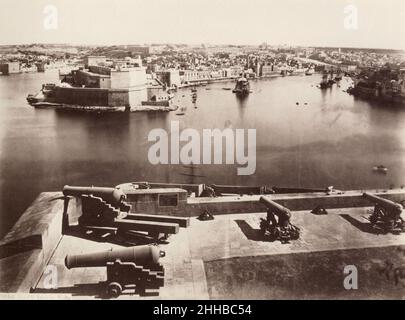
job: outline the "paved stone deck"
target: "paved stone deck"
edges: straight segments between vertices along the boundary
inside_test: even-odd
[[[271,256],[296,253],[323,252],[331,250],[359,249],[364,248],[399,246],[405,245],[405,234],[397,235],[388,234],[384,235],[373,233],[368,226],[368,222],[365,218],[371,208],[350,208],[329,210],[329,214],[321,216],[314,215],[307,211],[297,211],[293,212],[292,222],[302,230],[300,239],[289,244],[282,244],[278,242],[264,242],[258,236],[258,230],[260,217],[265,217],[265,213],[218,215],[211,221],[200,221],[195,218],[191,218],[190,226],[186,229],[181,228],[179,233],[170,237],[168,244],[161,245],[161,249],[166,250],[166,257],[160,259],[165,268],[165,286],[161,289],[158,297],[141,297],[130,293],[122,295],[119,299],[199,299],[216,297],[208,287],[206,277],[205,266],[207,262],[236,257]],[[56,266],[58,273],[58,289],[46,289],[47,273],[43,274],[31,298],[38,294],[38,297],[54,299],[59,296],[65,298],[102,298],[102,287],[98,282],[106,280],[106,273],[105,268],[84,268],[67,270],[64,265],[64,259],[67,254],[76,254],[87,253],[110,249],[119,246],[108,242],[98,242],[72,236],[64,235],[51,258],[48,265]]]

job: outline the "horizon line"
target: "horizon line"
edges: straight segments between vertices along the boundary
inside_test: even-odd
[[[73,46],[96,47],[128,46],[132,45],[137,46],[147,46],[170,45],[175,45],[198,46],[206,45],[214,47],[226,46],[245,47],[250,47],[248,46],[256,47],[261,46],[264,42],[270,47],[288,47],[295,48],[299,47],[304,48],[331,48],[352,49],[375,50],[401,51],[405,52],[405,48],[400,49],[398,48],[374,47],[341,46],[315,45],[282,44],[270,44],[265,41],[259,44],[251,44],[247,43],[243,44],[221,43],[215,43],[203,42],[199,43],[165,42],[160,43],[156,42],[146,43],[131,43],[109,44],[94,44],[72,43],[51,43],[41,42],[4,44],[0,44],[0,47],[9,46],[19,46],[42,45],[56,45]]]

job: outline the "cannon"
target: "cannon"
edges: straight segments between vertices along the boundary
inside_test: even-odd
[[[96,197],[100,197],[111,204],[117,205],[117,206],[121,204],[126,198],[126,196],[121,190],[117,188],[103,187],[87,187],[73,186],[65,185],[63,188],[63,194],[66,196],[71,196],[92,195]]]
[[[131,247],[123,249],[113,250],[88,254],[74,255],[67,255],[65,258],[65,265],[68,269],[75,268],[106,267],[107,271],[106,292],[109,297],[117,297],[126,289],[134,288],[141,295],[145,295],[147,291],[155,291],[164,285],[164,268],[159,262],[160,258],[165,256],[165,252],[160,250],[155,246],[140,246],[136,247]]]
[[[187,227],[189,223],[188,218],[155,215],[155,216],[140,214],[131,214],[131,205],[126,202],[127,198],[126,195],[121,188],[91,187],[65,186],[63,189],[63,195],[78,197],[81,199],[81,206],[82,214],[78,220],[80,230],[87,232],[90,231],[90,234],[95,235],[99,233],[106,234],[106,231],[111,234],[116,235],[120,238],[143,238],[143,240],[156,241],[166,240],[170,234],[174,234],[178,233],[180,227]]]
[[[293,225],[290,221],[291,215],[291,211],[287,208],[263,196],[258,201],[263,204],[267,207],[267,214],[266,219],[261,218],[260,229],[264,237],[268,237],[272,241],[279,240],[283,243],[287,243],[291,240],[296,240],[299,238],[300,230],[299,228]]]
[[[363,193],[363,197],[368,200],[374,204],[374,211],[370,214],[369,220],[372,226],[377,229],[381,230],[385,232],[398,233],[404,231],[404,221],[401,216],[404,207],[400,204],[384,198],[368,193]]]
[[[126,196],[123,191],[117,188],[99,187],[88,187],[70,186],[66,185],[63,189],[63,194],[66,196],[80,197],[82,204],[82,212],[83,214],[79,221],[85,223],[92,222],[95,220],[101,220],[105,222],[112,222],[116,217],[124,218],[131,208],[129,204],[125,202]]]

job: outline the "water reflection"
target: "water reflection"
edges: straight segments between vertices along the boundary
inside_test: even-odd
[[[323,187],[329,185],[344,189],[357,188],[378,188],[404,185],[405,162],[405,108],[383,108],[382,103],[371,103],[356,99],[343,91],[348,82],[343,80],[340,88],[335,85],[332,89],[322,90],[316,87],[320,80],[319,76],[303,77],[287,77],[251,82],[252,93],[244,99],[239,99],[229,90],[223,90],[224,87],[232,87],[233,83],[217,83],[197,88],[196,109],[191,99],[189,89],[179,90],[175,98],[175,103],[188,108],[184,116],[179,116],[174,113],[93,114],[36,110],[28,106],[25,101],[26,94],[37,91],[43,82],[51,82],[57,78],[57,73],[15,75],[8,77],[0,77],[0,233],[3,234],[41,191],[60,190],[64,184],[112,186],[124,182],[137,180],[197,183],[261,184],[303,187]],[[170,122],[179,121],[180,129],[195,128],[201,133],[204,128],[255,128],[257,132],[256,174],[249,176],[237,176],[238,165],[151,165],[146,156],[152,143],[147,140],[149,131],[154,128],[162,128],[170,132]],[[389,168],[388,175],[376,175],[371,168],[381,163]]]

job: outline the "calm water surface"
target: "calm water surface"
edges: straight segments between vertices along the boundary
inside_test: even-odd
[[[349,83],[345,78],[341,82],[341,86],[322,91],[315,86],[320,80],[319,75],[278,78],[251,82],[252,93],[244,100],[237,99],[231,91],[223,90],[224,87],[233,88],[233,82],[211,84],[197,89],[198,98],[195,106],[191,100],[189,89],[180,90],[175,97],[175,104],[187,106],[186,114],[180,117],[174,113],[88,114],[33,109],[25,101],[27,94],[37,92],[42,83],[57,81],[57,72],[0,76],[0,237],[5,234],[40,192],[61,190],[64,184],[112,186],[124,182],[140,180],[152,181],[208,183],[306,187],[323,187],[331,185],[341,189],[398,187],[405,183],[405,108],[391,107],[355,99],[343,91]],[[153,166],[148,161],[147,152],[152,143],[147,140],[148,132],[155,127],[169,129],[172,120],[178,120],[182,129],[190,127],[201,131],[205,128],[255,128],[257,132],[257,163],[256,174],[249,176],[237,176],[236,165],[200,165],[193,168],[181,165],[165,165]],[[372,166],[383,164],[389,168],[388,174],[383,175],[372,172]]]

